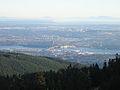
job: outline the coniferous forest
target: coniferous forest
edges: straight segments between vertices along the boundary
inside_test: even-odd
[[[103,66],[101,69],[97,63],[92,65],[88,67],[79,68],[74,66],[70,64],[67,68],[57,70],[57,71],[52,70],[46,71],[42,71],[34,73],[20,74],[10,75],[12,76],[6,75],[1,75],[0,78],[0,90],[120,90],[120,58],[118,54],[115,55],[117,56],[113,59],[109,59],[109,61],[105,61],[103,64]]]

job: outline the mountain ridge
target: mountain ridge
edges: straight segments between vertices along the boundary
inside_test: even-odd
[[[70,62],[55,58],[54,59],[49,57],[36,56],[32,56],[24,54],[16,53],[12,53],[0,52],[0,74],[3,75],[11,75],[16,74],[27,73],[31,73],[35,72],[44,71],[54,70],[54,71],[58,70],[62,68],[66,68],[67,66],[71,64],[77,66],[75,65],[80,66],[79,65],[82,66],[80,64],[78,65],[77,64],[77,63]]]

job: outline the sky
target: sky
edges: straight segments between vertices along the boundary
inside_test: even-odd
[[[105,16],[120,17],[120,0],[0,0],[0,16],[9,17],[26,18],[32,18],[49,17],[59,18],[68,17],[83,17],[100,16]]]

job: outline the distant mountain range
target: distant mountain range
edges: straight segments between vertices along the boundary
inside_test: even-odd
[[[0,21],[2,21],[0,23],[3,24],[8,24],[6,23],[10,24],[8,23],[15,24],[36,24],[47,23],[45,24],[50,23],[54,23],[54,22],[53,18],[48,17],[44,17],[36,19],[31,19],[21,18],[7,17],[0,17]]]
[[[74,23],[77,22],[75,23],[83,22],[81,23],[88,22],[102,22],[100,23],[105,22],[120,22],[120,17],[105,16],[97,16],[83,17],[61,17],[57,18],[49,17],[44,17],[31,19],[29,18],[30,19],[23,18],[19,19],[21,18],[7,17],[1,16],[0,19],[2,22],[5,21],[17,23],[19,22],[19,23],[23,22],[22,23],[32,24],[32,23],[36,24],[41,23],[53,23],[58,22],[56,23],[63,22],[70,23]]]
[[[72,17],[60,18],[56,18],[56,22],[60,22],[69,23],[76,24],[74,23],[86,24],[84,23],[90,24],[95,23],[93,24],[102,23],[119,23],[120,21],[120,17],[116,17],[106,16],[93,16],[89,17]]]

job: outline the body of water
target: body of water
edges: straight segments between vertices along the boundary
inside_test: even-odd
[[[0,50],[4,50],[15,49],[34,49],[43,50],[47,48],[39,48],[31,47],[19,46],[0,46]]]
[[[59,49],[66,50],[79,50],[85,52],[91,52],[99,54],[113,54],[120,53],[120,50],[115,50],[103,49],[99,49],[87,48],[79,47],[81,48],[61,48]]]
[[[58,48],[56,49],[67,50],[80,50],[84,52],[91,52],[101,54],[113,54],[120,53],[120,50],[116,50],[102,49],[98,49],[88,48],[84,48],[80,47],[82,48]],[[4,50],[15,49],[27,49],[25,48],[32,49],[30,48],[41,50],[48,49],[46,48],[39,48],[31,47],[17,46],[0,46],[0,50]]]

